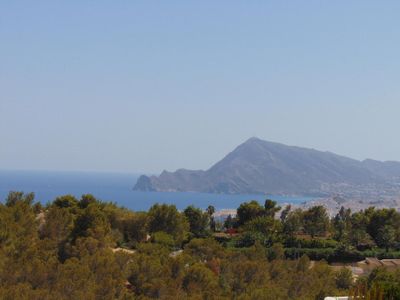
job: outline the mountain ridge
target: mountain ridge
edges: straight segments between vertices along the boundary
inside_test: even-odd
[[[400,162],[392,161],[379,161],[370,159],[358,160],[330,152],[295,146],[289,146],[279,143],[266,141],[253,137],[241,144],[219,161],[206,170],[197,170],[179,169],[174,172],[163,171],[159,176],[150,176],[142,175],[134,186],[134,190],[149,191],[182,191],[239,194],[256,194],[260,193],[302,195],[322,195],[331,194],[334,187],[342,185],[360,187],[387,184],[390,180],[395,186],[400,180]]]

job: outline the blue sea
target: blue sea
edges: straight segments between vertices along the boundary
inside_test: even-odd
[[[288,203],[297,204],[311,200],[313,198],[301,197],[293,197],[270,195],[239,195],[198,193],[190,192],[144,192],[132,191],[139,174],[113,173],[75,172],[33,171],[0,171],[0,198],[2,202],[10,191],[34,192],[36,200],[44,204],[55,199],[59,195],[71,194],[79,198],[83,194],[89,193],[102,200],[115,202],[119,205],[137,211],[148,210],[154,203],[163,203],[174,204],[177,208],[181,210],[191,205],[204,209],[209,205],[213,205],[217,210],[224,209],[235,209],[243,202],[251,200],[257,200],[262,204],[267,197],[281,203]]]

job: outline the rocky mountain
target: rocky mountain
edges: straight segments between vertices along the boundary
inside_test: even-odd
[[[144,191],[190,191],[214,193],[258,193],[304,195],[325,195],[335,191],[335,187],[344,186],[348,189],[353,187],[359,189],[365,188],[369,189],[373,186],[387,185],[389,181],[395,185],[400,181],[400,162],[384,162],[372,160],[359,161],[329,152],[325,152],[266,141],[255,138],[250,138],[206,171],[180,169],[174,172],[163,171],[159,176],[149,176],[141,175],[133,189]]]

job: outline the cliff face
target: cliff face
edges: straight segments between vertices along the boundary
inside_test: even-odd
[[[255,138],[251,138],[239,146],[233,151],[206,171],[196,171],[181,169],[174,172],[164,172],[159,176],[140,176],[134,188],[135,190],[150,191],[189,191],[219,193],[261,193],[311,195],[322,194],[326,192],[326,187],[332,185],[351,185],[355,186],[377,184],[382,184],[390,180],[397,180],[400,176],[400,162],[383,162],[368,160],[363,162],[334,154],[305,148],[291,146],[265,141]]]
[[[146,191],[156,191],[155,187],[153,185],[151,178],[145,175],[141,175],[138,179],[136,184],[134,188],[135,190]]]

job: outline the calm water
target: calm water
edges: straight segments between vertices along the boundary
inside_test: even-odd
[[[204,209],[209,205],[213,205],[218,209],[223,209],[236,208],[243,202],[250,200],[257,200],[262,203],[268,197],[280,203],[299,203],[312,199],[303,197],[289,197],[269,195],[236,195],[216,194],[181,192],[177,193],[155,192],[140,192],[131,190],[139,176],[135,174],[68,172],[31,171],[0,171],[0,198],[3,202],[9,191],[15,191],[34,192],[37,200],[45,203],[60,195],[69,194],[79,197],[83,194],[89,193],[102,200],[115,202],[122,206],[134,210],[146,210],[152,205],[157,202],[162,203],[175,204],[178,209],[183,209],[189,205],[194,205]]]

